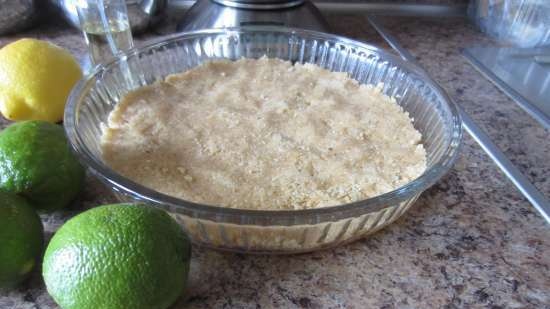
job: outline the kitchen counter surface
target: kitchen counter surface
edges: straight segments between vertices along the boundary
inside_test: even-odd
[[[188,291],[172,308],[470,308],[550,308],[550,227],[472,139],[466,135],[460,157],[452,171],[422,195],[410,211],[395,223],[370,237],[339,248],[314,253],[291,256],[253,256],[217,252],[198,248],[194,248]],[[474,70],[460,54],[459,49],[472,44],[486,44],[491,42],[462,19],[439,19],[383,18],[382,22],[420,62],[427,70],[494,140],[514,162],[546,196],[550,196],[550,143],[549,134],[509,99]],[[0,293],[0,309],[49,309],[58,308],[48,295],[37,270],[31,279],[14,291]],[[48,238],[67,219],[87,208],[115,201],[109,190],[92,177],[88,177],[85,192],[68,210],[42,215]],[[0,37],[0,47],[20,37],[34,37],[50,40],[68,49],[81,58],[84,54],[84,43],[79,33],[60,23],[41,26],[16,36]],[[362,17],[329,16],[328,20],[337,33],[382,45],[383,41]],[[1,120],[2,127],[9,122]]]

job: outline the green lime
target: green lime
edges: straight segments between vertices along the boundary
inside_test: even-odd
[[[13,124],[0,133],[0,188],[10,192],[18,194],[24,197],[36,208],[46,210],[54,210],[64,207],[73,200],[83,186],[85,172],[69,148],[63,130],[61,126],[43,121],[24,121]]]
[[[29,205],[27,201],[16,195],[6,192],[0,191],[0,287],[10,287],[14,286],[26,278],[34,267],[42,252],[43,242],[43,227],[40,219],[33,208]]]
[[[55,234],[47,248],[43,263],[43,275],[48,292],[63,309],[96,309],[100,308],[119,309],[164,309],[171,305],[180,295],[186,284],[190,259],[190,242],[178,224],[164,211],[146,205],[116,204],[98,207],[80,214],[66,222]]]

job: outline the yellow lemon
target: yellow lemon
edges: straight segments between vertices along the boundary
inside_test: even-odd
[[[62,121],[64,108],[68,95],[75,84],[82,76],[82,72],[78,63],[69,52],[49,42],[32,39],[22,39],[0,48],[0,112],[7,118],[11,120],[43,120],[53,122]]]

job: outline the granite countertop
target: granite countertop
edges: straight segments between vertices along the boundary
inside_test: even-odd
[[[224,253],[194,247],[188,291],[172,308],[487,308],[550,308],[550,227],[471,138],[466,135],[460,157],[452,171],[420,197],[411,210],[394,224],[367,238],[342,247],[314,253],[289,256],[254,256]],[[382,22],[416,57],[427,70],[491,137],[545,195],[550,196],[550,143],[549,134],[509,99],[473,69],[460,54],[460,48],[473,44],[491,42],[462,19],[383,18]],[[46,292],[38,270],[31,279],[14,291],[0,293],[0,308],[19,309],[43,309],[58,308]],[[94,178],[88,177],[85,192],[68,210],[42,216],[48,237],[66,220],[84,209],[115,200],[108,190]],[[20,37],[34,37],[53,41],[82,58],[86,49],[79,33],[63,24],[44,25],[17,36],[0,37],[0,47]],[[362,17],[329,16],[328,20],[335,32],[358,39],[384,45],[383,41]],[[151,34],[136,40],[139,41],[149,38]],[[8,123],[2,119],[2,127]]]

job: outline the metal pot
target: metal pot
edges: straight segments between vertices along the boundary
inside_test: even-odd
[[[253,9],[265,9],[263,10],[280,9],[289,8],[303,4],[304,0],[212,0],[215,2],[227,6],[236,8]]]
[[[134,33],[143,31],[150,25],[158,21],[162,15],[167,4],[167,0],[128,0],[126,1],[128,8],[128,15],[131,27]],[[80,24],[76,7],[75,0],[50,0],[58,7],[62,10],[67,20],[75,27],[80,29]]]

